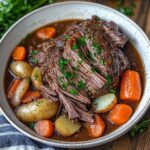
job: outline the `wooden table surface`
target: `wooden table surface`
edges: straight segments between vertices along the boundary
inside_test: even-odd
[[[149,128],[145,133],[138,135],[133,139],[132,140],[128,134],[126,134],[118,139],[105,145],[100,146],[92,148],[87,149],[90,150],[150,150],[150,126]],[[135,0],[136,2],[135,15],[131,17],[130,18],[136,22],[145,32],[150,39],[150,0]],[[84,1],[94,2],[106,5],[114,8],[116,5],[117,4],[113,1],[115,0],[81,0]],[[150,118],[150,109],[149,109],[145,116],[146,118]],[[65,1],[71,1],[69,0],[56,0],[56,2]],[[126,2],[124,3],[128,4],[128,0],[126,0]]]

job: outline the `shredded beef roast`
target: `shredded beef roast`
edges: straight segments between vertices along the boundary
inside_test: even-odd
[[[95,15],[92,19],[86,20],[80,23],[72,25],[64,34],[58,37],[50,39],[49,41],[42,43],[36,47],[40,51],[34,56],[38,61],[38,65],[41,70],[44,83],[44,86],[41,86],[41,92],[44,97],[50,99],[50,101],[59,101],[66,110],[70,119],[79,120],[91,123],[93,122],[93,115],[87,108],[93,99],[99,96],[109,92],[110,89],[117,87],[119,81],[120,75],[122,75],[124,71],[130,67],[130,64],[127,58],[123,52],[120,48],[123,48],[127,40],[126,35],[121,32],[116,24],[112,22],[107,22],[98,18]]]

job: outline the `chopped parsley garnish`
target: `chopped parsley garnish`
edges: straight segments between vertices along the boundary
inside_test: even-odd
[[[93,49],[94,47],[99,55],[101,51],[101,48],[99,44],[95,42],[94,42],[92,46],[93,46]]]
[[[78,45],[76,44],[75,43],[72,47],[72,50],[77,50],[78,49]]]
[[[35,124],[36,123],[32,122],[29,124],[29,128],[33,129]]]
[[[85,88],[85,83],[82,81],[84,80],[80,80],[78,83],[77,88],[80,90]]]
[[[104,63],[103,59],[100,59],[100,64],[103,65],[104,65]]]
[[[82,46],[86,44],[85,37],[81,36],[78,40],[77,38],[77,44],[78,46]]]
[[[75,66],[77,67],[73,67],[73,69],[74,71],[78,71],[79,70],[79,66]]]
[[[77,76],[77,74],[76,73],[67,71],[67,72],[62,73],[64,74],[64,75],[67,79],[71,79]]]
[[[110,89],[109,92],[115,94],[116,94],[116,89]]]
[[[37,62],[39,61],[35,58],[31,57],[30,62],[33,64],[39,63]]]
[[[32,50],[32,51],[29,55],[30,59],[29,57],[31,63],[34,64],[38,63],[38,60],[32,56],[36,55],[39,51],[37,50]]]
[[[29,56],[31,57],[35,55],[40,51],[36,50],[32,50]]]
[[[61,86],[63,90],[66,90],[68,85],[68,83],[63,83]]]
[[[80,64],[84,63],[83,62],[82,60],[77,62]]]
[[[37,80],[38,78],[38,72],[36,72],[34,76],[34,80]]]
[[[69,90],[69,93],[73,95],[78,95],[78,91],[75,89],[73,88]]]
[[[83,60],[85,60],[85,58],[81,51],[78,51],[77,53],[79,57]]]
[[[70,37],[69,35],[65,35],[65,37],[67,40],[71,38]]]
[[[94,67],[93,67],[91,69],[92,73],[93,71],[95,73],[100,71],[96,68]]]
[[[111,84],[112,83],[112,79],[110,75],[105,75],[105,77],[107,80],[107,85]]]
[[[87,57],[94,61],[95,61],[93,57],[91,52],[88,52],[87,55]]]
[[[85,37],[80,37],[80,38],[76,40],[76,45],[75,43],[72,47],[72,50],[76,50],[81,46],[85,45],[86,44],[85,39]]]
[[[62,71],[60,72],[64,72],[64,70],[69,61],[69,60],[62,58],[60,58],[58,62],[60,70]]]

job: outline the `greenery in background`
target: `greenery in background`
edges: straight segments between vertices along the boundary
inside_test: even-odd
[[[117,8],[116,9],[127,16],[133,16],[134,14],[134,8],[136,7],[135,0],[129,0],[129,5],[128,6],[124,6],[125,0],[115,0],[117,3]]]
[[[4,33],[8,30],[11,25],[16,22],[19,18],[32,11],[39,7],[44,5],[53,3],[54,0],[0,0],[0,38],[2,37]]]
[[[142,133],[146,131],[147,130],[150,123],[150,120],[143,119],[140,123],[134,126],[129,132],[129,133],[132,138],[136,136],[138,133]]]

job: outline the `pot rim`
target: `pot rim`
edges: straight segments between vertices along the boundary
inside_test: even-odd
[[[85,141],[75,142],[70,142],[54,140],[48,141],[42,138],[35,137],[27,132],[19,126],[17,126],[15,122],[13,122],[11,118],[10,119],[6,112],[5,114],[5,107],[4,109],[2,105],[2,112],[5,117],[14,127],[27,136],[39,142],[53,146],[65,148],[84,148],[91,147],[110,142],[118,138],[124,134],[131,129],[133,125],[137,123],[143,116],[149,107],[150,105],[150,97],[149,100],[145,107],[144,108],[139,114],[139,115],[134,121],[130,123],[128,127],[126,126],[122,128],[122,130],[111,136],[111,138],[110,139],[109,135],[103,136],[103,140],[101,140],[101,138]],[[75,1],[72,1],[68,2],[62,2],[48,5],[35,10],[24,16],[11,26],[8,30],[3,36],[0,41],[0,45],[2,41],[5,40],[6,35],[18,24],[24,20],[24,19],[29,17],[34,14],[41,11],[42,10],[53,7],[54,6],[59,6],[67,4],[86,4],[95,6],[99,6],[103,8],[111,11],[114,13],[130,22],[130,23],[134,25],[135,29],[136,27],[138,31],[139,32],[143,35],[144,39],[149,43],[150,46],[150,42],[148,38],[140,27],[130,19],[124,15],[117,11],[113,9],[103,5],[95,3],[89,2]]]

